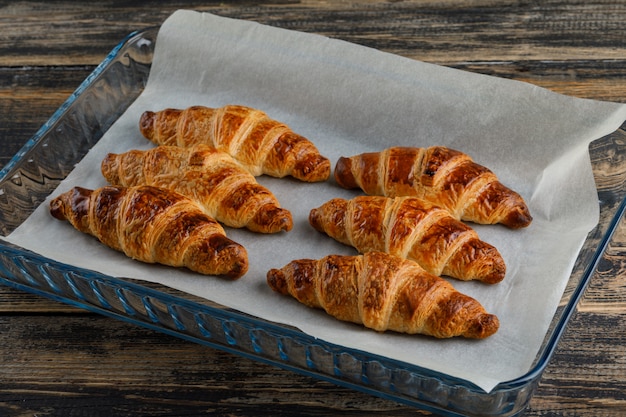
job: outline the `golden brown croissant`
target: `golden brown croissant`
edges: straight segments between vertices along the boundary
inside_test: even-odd
[[[527,206],[519,194],[504,186],[492,171],[476,163],[467,154],[444,147],[417,148],[393,147],[379,152],[367,153],[338,159],[335,170],[335,179],[339,185],[345,188],[361,188],[366,194],[392,196],[416,196],[434,203],[448,210],[455,218],[482,224],[490,224],[501,223],[510,228],[520,228],[528,226],[532,219]]]
[[[446,275],[463,280],[479,280],[490,284],[499,282],[504,278],[506,270],[505,263],[497,249],[491,245],[482,241],[472,228],[454,218],[445,210],[424,200],[414,197],[400,197],[392,198],[377,196],[359,196],[349,200],[335,198],[310,211],[309,223],[317,230],[325,233],[340,242],[354,247],[361,253],[373,251],[385,252],[415,261],[427,271],[435,275]]]
[[[104,176],[111,184],[124,186],[149,185],[170,189],[193,199],[204,209],[208,215],[228,226],[236,228],[245,227],[255,232],[272,233],[291,230],[293,223],[291,213],[287,210],[282,208],[272,192],[258,183],[255,178],[231,157],[206,145],[196,145],[189,148],[181,148],[173,146],[161,146],[145,151],[133,150],[120,154],[108,154],[102,162],[101,169]]]
[[[55,218],[68,221],[79,231],[95,236],[100,242],[133,258],[148,263],[157,263],[178,267],[185,267],[196,272],[209,275],[222,275],[235,279],[245,274],[248,268],[248,258],[245,248],[225,236],[222,226],[216,221],[207,215],[191,200],[179,194],[155,187],[143,186],[130,188],[108,186],[93,190],[77,187],[53,199],[50,204],[50,212]]]
[[[279,269],[271,269],[267,274],[268,285],[277,292],[290,295],[307,306],[321,309],[340,320],[357,323],[378,331],[388,330],[412,334],[423,334],[443,338],[462,336],[469,338],[485,338],[495,333],[500,328],[497,316],[487,313],[478,301],[457,291],[444,279],[426,272],[415,262],[380,252],[370,252],[356,256],[330,255],[318,260],[303,259],[293,261]]]
[[[230,154],[255,176],[264,174],[281,178],[289,175],[307,182],[325,181],[330,175],[330,161],[320,153],[311,141],[293,132],[288,126],[270,118],[262,111],[243,106],[229,105],[219,108],[196,106],[185,109],[167,109],[157,112],[145,111],[140,120],[140,132],[148,139],[157,144],[185,147],[199,143],[203,143]]]

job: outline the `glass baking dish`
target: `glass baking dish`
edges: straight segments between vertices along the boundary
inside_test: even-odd
[[[530,370],[520,378],[500,384],[489,393],[466,381],[427,369],[358,350],[350,349],[308,336],[297,329],[263,320],[188,294],[155,284],[116,278],[51,260],[0,239],[0,282],[6,285],[202,344],[426,410],[448,416],[513,416],[522,412],[530,400],[566,326],[608,243],[625,209],[626,154],[621,150],[626,138],[626,123],[615,132],[592,143],[590,147],[601,211],[599,224],[589,235],[581,251],[543,344]],[[0,172],[0,232],[4,237],[21,224],[38,205],[49,195],[142,91],[148,78],[158,29],[154,28],[130,35],[119,44]]]

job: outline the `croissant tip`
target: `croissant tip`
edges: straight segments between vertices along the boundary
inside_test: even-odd
[[[499,327],[499,320],[497,316],[492,314],[484,313],[475,318],[471,323],[467,330],[463,335],[464,337],[468,338],[479,339],[483,339],[493,335],[498,331]]]
[[[331,167],[330,160],[322,155],[315,154],[304,160],[294,168],[294,170],[292,174],[296,179],[307,182],[320,182],[325,181],[330,177]]]
[[[50,202],[50,212],[56,219],[65,220],[69,218],[66,210],[69,212],[75,211],[83,214],[87,213],[90,195],[92,194],[92,190],[78,186],[75,186],[70,190],[58,196]]]
[[[249,266],[248,255],[245,247],[229,238],[222,233],[218,232],[206,237],[193,239],[193,234],[191,240],[184,250],[182,264],[192,271],[205,275],[217,276],[228,279],[234,280],[239,278],[246,274]]]
[[[142,134],[147,138],[152,138],[154,131],[154,120],[156,113],[151,111],[145,111],[140,118],[139,127]]]
[[[504,272],[496,271],[495,271],[490,274],[482,278],[481,281],[482,282],[486,284],[496,284],[504,280],[505,274]]]
[[[496,284],[500,282],[505,278],[506,274],[506,265],[504,261],[501,257],[497,257],[499,258],[494,258],[489,272],[482,278],[481,282],[488,284]]]
[[[264,233],[276,233],[284,231],[287,232],[293,228],[293,219],[290,211],[289,210],[271,205],[268,205],[261,208],[247,226],[248,229],[255,232]]]
[[[315,230],[319,231],[323,231],[320,209],[318,208],[314,208],[310,210],[308,219],[310,224]]]
[[[248,270],[248,264],[247,260],[241,260],[236,262],[232,265],[230,270],[224,276],[229,279],[236,280],[240,278],[246,274]]]
[[[267,273],[266,277],[267,283],[273,290],[279,293],[284,294],[288,294],[287,282],[283,271],[279,269],[270,269]]]
[[[106,180],[112,183],[116,183],[115,182],[112,177],[117,167],[117,154],[112,153],[108,153],[103,159],[101,163],[101,171]]]
[[[352,172],[352,162],[351,158],[347,157],[339,157],[336,163],[334,173],[334,177],[336,182],[340,187],[348,189],[352,189],[358,187],[356,180]]]
[[[227,238],[231,243],[222,255],[231,260],[227,271],[224,275],[227,279],[235,280],[240,278],[248,272],[249,266],[248,254],[246,248],[240,244]]]
[[[291,231],[293,227],[293,222],[290,212],[288,216],[287,215],[283,216],[278,224],[277,231],[280,232],[282,231],[287,232]]]
[[[327,181],[330,177],[331,169],[331,165],[330,160],[324,157],[320,157],[322,158],[315,170],[315,175],[312,175],[316,182],[321,181]]]
[[[64,211],[64,203],[61,197],[60,196],[55,198],[50,202],[50,214],[55,218],[59,220],[65,220],[66,217]]]
[[[528,227],[531,223],[533,219],[528,208],[524,205],[516,208],[518,209],[511,211],[502,222],[506,226],[513,229],[518,229]]]

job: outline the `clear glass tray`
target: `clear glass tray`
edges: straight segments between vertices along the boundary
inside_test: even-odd
[[[552,354],[625,209],[626,155],[622,148],[626,142],[626,123],[616,132],[592,143],[590,151],[599,192],[601,215],[599,224],[590,234],[581,252],[541,349],[530,371],[519,379],[499,384],[490,394],[466,381],[423,368],[318,340],[292,328],[265,321],[196,297],[150,283],[115,278],[54,261],[0,240],[0,283],[172,335],[345,386],[447,416],[511,416],[521,413],[527,405]],[[28,216],[56,187],[142,91],[147,81],[158,30],[155,28],[132,34],[122,41],[0,172],[0,232],[4,237],[22,223]]]

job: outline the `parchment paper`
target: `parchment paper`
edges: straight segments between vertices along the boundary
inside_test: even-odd
[[[356,252],[311,229],[307,221],[309,210],[334,197],[352,197],[358,193],[339,189],[332,180],[311,185],[288,179],[259,178],[294,215],[294,229],[288,233],[262,235],[227,228],[227,235],[247,247],[251,267],[246,276],[235,282],[132,261],[49,216],[46,202],[7,240],[59,261],[116,276],[155,281],[266,319],[291,325],[321,339],[407,362],[472,381],[488,392],[497,384],[524,375],[535,358],[586,235],[598,221],[598,201],[588,155],[588,143],[617,129],[626,118],[626,111],[623,105],[571,98],[524,83],[475,74],[419,62],[321,36],[302,33],[188,11],[173,13],[160,30],[148,85],[141,96],[97,144],[52,196],[77,185],[93,188],[105,185],[98,168],[105,153],[152,147],[137,129],[142,111],[196,105],[242,104],[258,108],[312,140],[334,165],[336,158],[395,145],[417,146],[446,145],[470,154],[477,162],[493,169],[504,184],[520,192],[528,202],[535,221],[528,229],[512,231],[500,226],[475,226],[482,239],[498,247],[509,267],[505,281],[493,286],[452,281],[457,289],[478,299],[487,310],[499,316],[502,328],[487,340],[437,340],[430,337],[380,333],[335,320],[322,312],[305,307],[288,297],[273,293],[265,283],[266,271],[299,258],[318,258],[331,253],[352,254]]]

